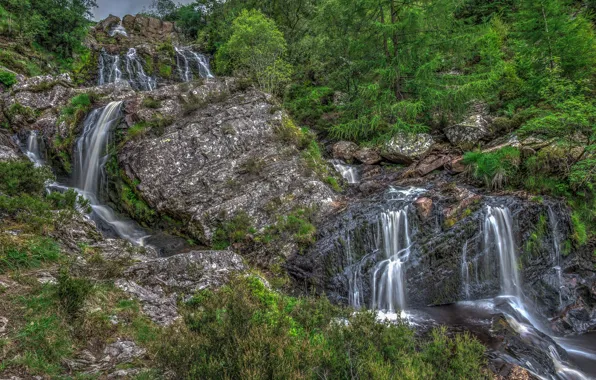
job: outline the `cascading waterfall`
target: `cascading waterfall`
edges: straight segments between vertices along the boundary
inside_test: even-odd
[[[99,70],[99,85],[103,85],[109,83],[116,83],[126,79],[135,90],[147,91],[151,91],[157,88],[157,84],[155,79],[147,75],[144,70],[141,59],[138,57],[136,49],[131,47],[123,59],[120,55],[108,55],[104,49],[100,55]]]
[[[179,74],[182,81],[189,82],[193,80],[193,73],[198,75],[203,78],[214,78],[214,77],[210,69],[209,61],[207,57],[201,54],[197,53],[186,47],[177,47],[175,48],[177,59],[177,65]]]
[[[114,27],[113,28],[109,33],[110,36],[113,37],[116,35],[121,35],[125,37],[128,37],[127,31],[126,30],[122,24],[122,21],[120,21],[120,23]]]
[[[499,261],[501,290],[503,295],[514,296],[519,298],[521,295],[521,284],[518,270],[515,245],[513,237],[513,220],[510,212],[508,208],[495,207],[487,206],[487,214],[484,226],[484,240],[486,249],[495,249]]]
[[[398,211],[388,211],[381,214],[381,223],[383,234],[383,247],[386,259],[377,263],[373,272],[372,283],[372,309],[376,309],[394,313],[398,310],[404,311],[406,304],[405,277],[405,264],[408,260],[410,253],[411,243],[409,226],[408,221],[408,205]]]
[[[362,264],[364,260],[357,262],[355,260],[354,253],[351,244],[350,233],[349,230],[346,234],[345,243],[345,248],[349,265],[346,271],[346,275],[348,279],[348,301],[350,305],[357,309],[362,308],[364,301],[362,271]]]
[[[107,184],[104,168],[108,157],[106,153],[110,139],[112,129],[120,119],[122,102],[111,102],[102,109],[93,110],[85,120],[83,133],[76,143],[75,162],[75,175],[76,185],[81,195],[88,199],[93,210],[93,215],[97,218],[99,223],[107,226],[121,237],[137,244],[142,244],[147,234],[132,222],[124,220],[116,215],[112,209],[100,202],[101,195]]]
[[[36,167],[40,167],[44,165],[44,162],[42,158],[41,150],[39,144],[39,139],[37,131],[31,131],[27,139],[27,143],[25,153],[30,160],[34,163]]]
[[[461,275],[463,283],[463,290],[467,300],[470,296],[470,279],[469,268],[470,264],[467,260],[468,242],[467,240],[464,244],[462,251],[462,256]]]
[[[334,167],[349,184],[355,184],[359,182],[359,174],[357,170],[354,166],[347,165],[344,161],[335,159],[330,161]]]

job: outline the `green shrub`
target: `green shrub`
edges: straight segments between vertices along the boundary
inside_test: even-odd
[[[212,241],[212,248],[218,250],[225,249],[232,244],[243,241],[248,234],[254,231],[250,217],[246,212],[241,211],[228,221],[221,223],[215,232]]]
[[[251,276],[238,279],[217,291],[203,291],[194,296],[182,309],[185,324],[166,329],[153,346],[157,364],[162,371],[170,371],[174,377],[183,379],[200,378],[220,379],[229,378],[285,379],[308,378],[351,378],[374,379],[398,378],[411,379],[483,379],[488,377],[484,369],[484,348],[478,341],[466,334],[450,338],[443,329],[435,330],[428,341],[416,337],[413,330],[405,324],[379,323],[372,312],[357,313],[331,305],[326,298],[296,298],[285,296],[267,288],[258,277]]]
[[[76,319],[79,315],[87,297],[91,291],[92,286],[88,279],[71,277],[66,270],[61,270],[58,277],[57,288],[57,295],[61,306],[68,316],[72,319]]]
[[[37,195],[44,193],[45,189],[45,183],[54,178],[50,169],[46,167],[36,168],[32,162],[26,161],[18,161],[14,162],[0,162],[0,194],[11,196],[26,194]]]
[[[471,172],[473,177],[484,182],[487,187],[493,189],[501,189],[512,181],[518,172],[520,164],[520,151],[512,147],[505,147],[501,149],[489,152],[469,152],[464,155],[463,162],[471,168]]]
[[[573,212],[571,216],[572,223],[573,227],[573,233],[572,237],[576,244],[581,245],[585,245],[588,240],[588,235],[586,225],[582,220],[581,215],[577,212]]]
[[[12,86],[17,83],[16,76],[15,74],[7,71],[3,70],[0,69],[0,83],[1,83],[8,88]]]
[[[155,109],[157,109],[161,107],[161,102],[151,97],[145,97],[142,102],[142,106],[146,108]]]

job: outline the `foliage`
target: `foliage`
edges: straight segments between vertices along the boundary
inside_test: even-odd
[[[252,222],[249,216],[246,212],[240,212],[227,221],[221,224],[216,230],[213,237],[212,247],[217,250],[225,249],[235,243],[243,241],[248,234],[255,231],[252,227]]]
[[[4,70],[0,70],[0,83],[1,83],[8,88],[17,83],[16,79],[16,75],[14,73]]]
[[[487,378],[482,368],[484,362],[482,345],[467,334],[449,338],[444,330],[435,330],[428,341],[418,339],[407,325],[378,322],[372,312],[353,313],[349,310],[333,306],[324,298],[295,298],[284,296],[266,287],[258,276],[239,278],[217,292],[203,291],[190,300],[183,309],[184,325],[166,329],[155,346],[157,363],[165,371],[172,371],[176,378],[358,378],[391,378],[396,377],[410,379],[430,378],[443,379],[468,378]]]
[[[291,66],[286,62],[285,57],[287,50],[287,46],[283,35],[277,28],[274,21],[269,19],[260,12],[255,10],[248,11],[244,10],[233,23],[229,40],[217,51],[216,62],[218,69],[221,73],[232,73],[236,76],[250,78],[264,91],[270,93],[281,93],[284,84],[289,80],[291,72]]]
[[[66,0],[62,1],[46,0],[8,0],[2,3],[2,12],[0,12],[0,34],[15,38],[21,43],[30,45],[36,42],[49,51],[56,52],[62,59],[70,59],[75,52],[83,51],[82,42],[86,35],[92,8],[96,6],[95,0]]]
[[[501,189],[515,178],[519,168],[520,162],[520,153],[518,149],[511,147],[506,147],[490,152],[469,152],[465,154],[463,162],[471,167],[471,173],[473,177],[484,182],[487,187],[495,189]]]

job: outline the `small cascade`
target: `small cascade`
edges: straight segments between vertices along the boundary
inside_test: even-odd
[[[112,83],[120,82],[122,79],[122,72],[120,69],[121,61],[119,55],[108,55],[104,49],[100,55],[99,68],[99,80],[98,84],[101,85]]]
[[[464,244],[462,251],[462,257],[461,274],[463,285],[463,291],[467,300],[470,296],[470,277],[469,268],[470,264],[467,260],[468,242],[467,240]]]
[[[110,55],[103,51],[100,56],[99,69],[99,85],[119,82],[126,79],[134,90],[151,91],[157,88],[157,84],[156,80],[145,73],[141,59],[138,57],[136,49],[130,48],[126,55],[122,57],[118,55]]]
[[[27,139],[27,143],[25,153],[30,160],[34,163],[36,167],[40,167],[44,165],[44,161],[43,161],[39,142],[38,131],[31,131]]]
[[[487,206],[487,214],[484,226],[484,240],[486,249],[490,251],[494,250],[499,261],[501,290],[502,294],[508,296],[521,297],[521,284],[518,269],[515,245],[513,237],[513,220],[509,208]]]
[[[345,248],[349,266],[346,271],[346,275],[348,279],[348,303],[356,309],[361,309],[364,304],[364,299],[363,288],[364,288],[362,276],[362,267],[364,260],[357,262],[351,245],[350,233],[349,230],[346,234],[345,243]]]
[[[126,30],[122,24],[122,21],[120,21],[120,23],[111,29],[109,33],[110,37],[114,37],[116,35],[121,35],[125,37],[128,37],[127,31]]]
[[[215,78],[211,71],[209,61],[207,57],[193,51],[187,47],[177,47],[175,48],[177,59],[177,65],[179,74],[182,81],[189,82],[193,80],[193,74],[196,74],[203,78]]]
[[[349,184],[355,184],[359,182],[359,173],[355,167],[347,164],[341,160],[334,159],[330,161],[334,167]]]
[[[83,133],[76,143],[75,160],[75,178],[77,189],[81,195],[88,199],[93,210],[93,216],[97,218],[98,223],[107,227],[114,231],[117,235],[141,246],[146,235],[134,222],[124,220],[116,215],[112,209],[100,202],[101,195],[106,191],[107,183],[104,168],[108,157],[106,153],[111,136],[111,131],[120,119],[122,102],[112,102],[102,109],[93,110],[85,120]]]
[[[407,206],[406,208],[396,211],[390,211],[384,212],[381,216],[381,221],[383,232],[383,246],[386,259],[378,263],[375,268],[373,274],[373,301],[372,308],[386,311],[390,313],[395,313],[397,309],[403,311],[406,306],[405,277],[405,264],[409,258],[411,242],[408,221],[408,217]]]
[[[558,284],[559,307],[563,307],[562,294],[561,290],[563,285],[562,279],[561,260],[560,243],[560,239],[558,225],[558,220],[555,214],[553,209],[549,205],[548,210],[549,223],[551,228],[553,240],[553,253],[552,262],[554,266],[553,269],[557,272]]]

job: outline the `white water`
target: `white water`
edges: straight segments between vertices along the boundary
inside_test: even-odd
[[[464,244],[462,251],[462,256],[461,275],[463,283],[463,290],[467,300],[470,296],[470,279],[469,268],[470,264],[467,260],[468,242],[467,240]]]
[[[405,275],[405,264],[409,259],[411,243],[407,207],[396,211],[388,211],[381,214],[381,222],[383,233],[383,247],[386,259],[377,263],[373,272],[372,285],[372,309],[377,309],[393,313],[397,310],[405,310],[406,306]]]
[[[185,82],[189,82],[193,80],[193,74],[197,74],[203,78],[214,78],[214,77],[210,69],[209,61],[207,57],[193,51],[187,47],[175,47],[177,59],[177,67],[181,80]]]
[[[109,33],[110,36],[113,37],[118,34],[123,36],[128,37],[128,35],[126,29],[123,27],[122,22],[121,20],[120,23],[112,29]]]
[[[538,332],[548,335],[552,332],[525,306],[518,267],[515,241],[513,237],[513,219],[509,208],[488,206],[484,227],[485,247],[497,254],[500,270],[501,295],[499,299],[505,300],[514,311],[515,316],[504,312],[506,317],[510,324],[521,336],[537,342],[544,341]],[[588,379],[585,375],[562,360],[555,347],[551,345],[548,350],[559,377],[563,379],[576,380]],[[530,370],[534,370],[530,365]]]
[[[350,184],[355,184],[359,182],[359,173],[355,167],[347,164],[341,160],[333,159],[331,162],[337,172],[339,172],[344,179]]]
[[[44,162],[42,158],[41,151],[39,144],[39,139],[37,131],[31,131],[28,136],[26,149],[25,153],[30,160],[34,163],[36,167],[40,167],[44,165]]]
[[[485,247],[495,250],[499,261],[501,290],[503,295],[507,295],[521,297],[521,285],[518,268],[515,245],[513,237],[513,222],[511,214],[508,208],[504,208],[487,206],[487,214],[484,227]]]
[[[76,190],[90,202],[94,214],[98,221],[111,229],[120,237],[142,246],[147,234],[133,222],[124,220],[116,215],[112,209],[100,202],[100,196],[107,183],[104,169],[107,158],[107,151],[112,129],[120,119],[122,102],[111,102],[105,108],[95,110],[89,114],[85,121],[83,133],[76,143],[75,158],[75,180],[77,181]]]
[[[136,49],[131,48],[124,57],[117,55],[113,55],[107,54],[104,49],[100,55],[99,70],[99,85],[111,83],[116,83],[124,80],[128,81],[133,89],[144,91],[151,91],[157,88],[157,84],[156,80],[145,73],[141,59],[138,57]]]

